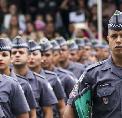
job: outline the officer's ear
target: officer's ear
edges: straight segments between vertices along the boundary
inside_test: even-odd
[[[107,37],[107,41],[109,44],[109,34]]]
[[[30,56],[31,52],[30,53],[29,49],[27,49],[27,56],[29,60]]]
[[[107,41],[109,43],[110,34],[111,30],[109,28],[108,30]]]
[[[31,52],[28,52],[28,56],[27,54],[28,60],[30,58]]]

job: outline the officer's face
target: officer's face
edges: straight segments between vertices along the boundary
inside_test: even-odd
[[[86,46],[85,45],[84,50],[83,56],[88,57],[89,57],[89,54],[91,51],[92,50],[90,46]]]
[[[29,52],[28,54],[28,49],[24,48],[13,48],[11,52],[11,56],[13,65],[18,66],[26,65],[27,62],[29,58],[29,54],[28,56]]]
[[[43,68],[48,70],[52,65],[53,61],[53,57],[52,50],[48,50],[48,51],[42,53],[42,60],[41,64]]]
[[[109,57],[110,53],[108,48],[104,48],[106,49],[103,49],[104,54],[102,55],[104,55],[104,59],[107,59]]]
[[[104,53],[102,49],[103,48],[96,48],[96,57],[97,57],[99,61],[103,60],[103,53]]]
[[[105,48],[97,48],[96,51],[97,51],[97,55],[96,55],[99,61],[100,60],[104,60],[108,58],[109,56],[109,49]]]
[[[0,51],[0,70],[2,70],[2,71],[8,68],[8,67],[10,63],[10,52],[8,51]]]
[[[60,60],[59,61],[61,62],[66,61],[69,57],[69,53],[68,48],[65,44],[64,46],[61,46],[60,55]]]
[[[118,31],[113,30],[109,30],[108,33],[107,39],[108,39],[110,49],[112,53],[112,55],[121,56],[122,56],[122,30]]]
[[[53,54],[53,64],[56,65],[58,64],[60,57],[60,52],[58,51],[54,51]]]
[[[84,54],[84,47],[80,47],[80,49],[78,51],[79,57],[82,57]]]
[[[28,64],[29,68],[35,68],[41,65],[41,54],[39,50],[34,50],[36,51],[31,52],[29,56]]]
[[[76,60],[77,62],[79,58],[78,55],[78,51],[77,50],[74,50],[70,51],[69,59],[76,62]]]

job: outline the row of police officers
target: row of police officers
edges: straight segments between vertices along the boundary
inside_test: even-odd
[[[20,36],[15,37],[12,42],[6,38],[0,38],[0,118],[76,118],[77,114],[74,107],[74,103],[75,99],[76,99],[88,84],[92,93],[92,112],[91,114],[93,118],[122,118],[122,85],[121,87],[122,81],[122,30],[122,12],[116,11],[109,21],[108,28],[108,35],[107,39],[109,43],[109,47],[106,45],[97,45],[96,43],[94,48],[91,48],[91,44],[85,40],[85,53],[83,52],[84,42],[78,39],[73,42],[68,43],[63,37],[59,37],[54,40],[49,41],[49,40],[45,38],[40,40],[39,44],[32,40],[27,41]],[[97,56],[97,60],[95,58],[91,58],[94,53],[94,51],[98,52]],[[83,62],[84,58],[87,63],[83,65],[77,61]],[[100,61],[102,61],[89,66],[88,65],[97,61]],[[79,52],[80,58],[76,55],[77,49]],[[74,44],[77,43],[79,47]],[[93,50],[92,54],[90,50]],[[102,62],[103,59],[107,59]]]
[[[69,94],[73,88],[74,84],[75,84],[82,73],[83,73],[84,69],[83,65],[76,62],[72,62],[67,56],[68,50],[68,46],[66,40],[63,38],[59,38],[55,40],[49,41],[46,39],[41,40],[39,44],[32,40],[27,41],[20,36],[16,36],[11,42],[8,38],[0,38],[0,118],[56,118],[62,118],[64,111],[66,103],[69,97]]]

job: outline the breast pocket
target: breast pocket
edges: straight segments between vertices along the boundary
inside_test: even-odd
[[[98,85],[97,88],[97,93],[96,102],[95,102],[99,108],[97,109],[101,108],[100,109],[104,111],[104,110],[107,111],[111,110],[116,106],[117,102],[117,95],[118,97],[117,92],[115,88],[115,87],[110,84],[101,84],[103,85]]]

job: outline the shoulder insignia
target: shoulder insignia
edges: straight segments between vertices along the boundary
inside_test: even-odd
[[[105,63],[106,61],[107,60],[102,60],[104,61],[97,62],[88,66],[86,69],[87,71],[94,68],[99,66]]]
[[[94,64],[89,65],[80,77],[78,81],[78,82],[82,82],[82,81],[84,78],[88,70],[92,69],[101,65],[105,63],[107,61],[105,60],[103,61],[101,61]]]
[[[47,74],[56,75],[55,73],[51,71],[45,70],[46,75]]]
[[[15,78],[10,76],[8,76],[4,74],[3,76],[7,78],[7,79],[11,79],[17,82],[19,81]]]
[[[46,79],[44,77],[39,74],[35,72],[33,72],[34,75],[43,79]]]
[[[81,83],[85,76],[87,72],[88,71],[84,71],[83,74],[82,74],[77,82],[78,84],[80,82]]]
[[[3,76],[9,79],[12,79],[13,77],[3,74]]]
[[[70,74],[72,75],[73,73],[71,71],[60,68],[58,68],[59,71],[65,74],[71,75]]]
[[[58,68],[58,71],[63,73],[65,74],[68,73],[64,70],[60,68]]]
[[[18,77],[26,80],[26,78],[18,74],[15,75]]]

